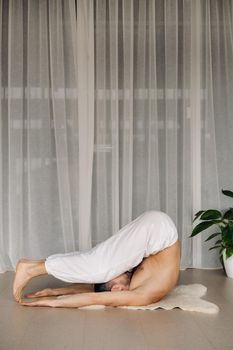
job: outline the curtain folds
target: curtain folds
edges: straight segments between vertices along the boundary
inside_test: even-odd
[[[93,176],[93,219],[92,223],[93,243],[98,242],[139,215],[144,211],[153,209],[162,210],[169,214],[179,227],[180,236],[184,252],[182,266],[192,265],[192,243],[188,236],[191,231],[192,208],[191,147],[190,141],[191,125],[189,117],[190,103],[191,33],[191,2],[167,1],[113,1],[97,0],[96,5],[95,29],[96,65],[96,75],[95,146]]]
[[[233,102],[231,95],[233,88],[233,5],[231,0],[222,1],[214,0],[142,0],[41,0],[37,1],[19,0],[0,0],[0,76],[1,80],[0,157],[0,271],[12,270],[20,257],[44,258],[50,254],[88,248],[107,238],[146,210],[162,210],[171,216],[178,228],[182,251],[181,267],[219,268],[217,252],[208,252],[209,245],[204,242],[205,236],[191,240],[192,218],[196,210],[232,206],[231,201],[220,194],[221,188],[231,189],[232,160]]]
[[[201,116],[202,120],[201,133],[201,145],[202,155],[201,159],[202,195],[202,208],[212,208],[226,209],[232,206],[232,200],[221,194],[221,189],[232,189],[232,180],[233,164],[232,160],[233,144],[231,135],[233,131],[233,101],[231,96],[233,87],[233,1],[228,1],[222,2],[209,0],[201,3],[202,22],[201,31],[201,62],[200,66],[201,74]],[[214,244],[201,244],[199,254],[201,258],[199,265],[214,267],[218,264],[218,255],[210,254],[207,249]]]
[[[20,257],[39,258],[58,251],[68,251],[77,249],[78,245],[79,224],[77,212],[79,199],[77,190],[79,169],[78,156],[78,123],[77,116],[78,106],[77,78],[74,73],[77,65],[76,58],[76,47],[73,43],[76,29],[75,5],[74,1],[42,1],[17,1],[1,1],[2,15],[2,92],[1,139],[2,153],[2,191],[3,209],[1,213],[3,217],[2,226],[3,251],[6,255],[2,269],[14,266]]]
[[[76,215],[78,214],[79,222],[79,249],[86,249],[91,248],[91,205],[92,183],[93,158],[94,146],[94,107],[95,103],[94,96],[94,26],[94,8],[92,0],[83,0],[77,2],[77,41],[76,39],[77,47],[77,70],[78,74],[77,78],[78,98],[78,124],[79,146],[79,184],[78,188],[79,200],[79,211]]]

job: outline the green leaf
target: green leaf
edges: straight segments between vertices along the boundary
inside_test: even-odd
[[[214,224],[216,223],[212,221],[208,221],[206,222],[202,222],[197,225],[192,231],[192,233],[190,237],[192,237],[203,231]]]
[[[222,193],[225,195],[233,198],[233,192],[228,190],[222,190]]]
[[[220,232],[216,232],[218,233],[214,233],[209,236],[205,241],[205,242],[210,240],[220,234],[222,233]]]
[[[203,220],[211,220],[220,219],[222,216],[221,212],[217,210],[211,209],[206,211],[201,215],[200,219]]]
[[[199,211],[195,214],[193,222],[203,213],[206,211],[202,210],[200,211]]]
[[[222,219],[218,219],[220,220],[211,220],[214,222],[212,223],[219,224],[223,223]]]
[[[233,208],[230,208],[229,210],[224,213],[223,219],[233,220]]]
[[[232,226],[228,224],[226,226],[222,228],[222,232],[225,236],[225,234],[229,234],[233,232],[232,230]]]
[[[228,247],[230,248],[226,248],[226,258],[228,258],[232,256],[233,254],[233,247]]]
[[[217,249],[217,248],[221,248],[221,245],[217,245],[219,246],[214,246],[208,249],[210,250]]]
[[[222,240],[225,244],[226,245],[230,245],[232,244],[233,234],[233,229],[232,225],[228,225],[222,229]]]
[[[218,239],[215,243],[215,245],[221,243],[222,242],[221,238],[219,241]]]

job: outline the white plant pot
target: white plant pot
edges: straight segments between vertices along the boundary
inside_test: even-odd
[[[231,278],[233,278],[233,256],[232,256],[228,258],[226,258],[226,251],[224,248],[223,255],[223,260],[227,276]]]

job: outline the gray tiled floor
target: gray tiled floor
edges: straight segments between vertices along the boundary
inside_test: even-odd
[[[176,309],[169,311],[162,310],[152,311],[140,311],[116,309],[96,310],[85,310],[58,308],[28,308],[19,305],[12,300],[11,290],[14,273],[10,272],[0,275],[0,350],[18,350],[23,349],[46,350],[55,349],[108,350],[140,349],[147,350],[188,350],[212,350],[233,350],[233,279],[226,278],[222,270],[207,270],[189,269],[180,273],[179,284],[200,283],[205,285],[208,289],[205,298],[217,304],[220,308],[220,312],[216,315],[211,315],[192,312],[187,312]],[[31,291],[41,289],[50,286],[64,285],[64,283],[54,279],[50,276],[40,276],[31,281],[26,291]]]

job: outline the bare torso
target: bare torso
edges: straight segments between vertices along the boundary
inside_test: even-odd
[[[151,302],[153,302],[153,299],[158,299],[158,295],[162,297],[168,293],[175,285],[177,281],[179,275],[180,259],[180,248],[179,241],[176,241],[173,245],[154,255],[152,255],[144,259],[140,265],[137,268],[132,277],[130,285],[130,290],[136,290],[146,294],[150,296]]]

